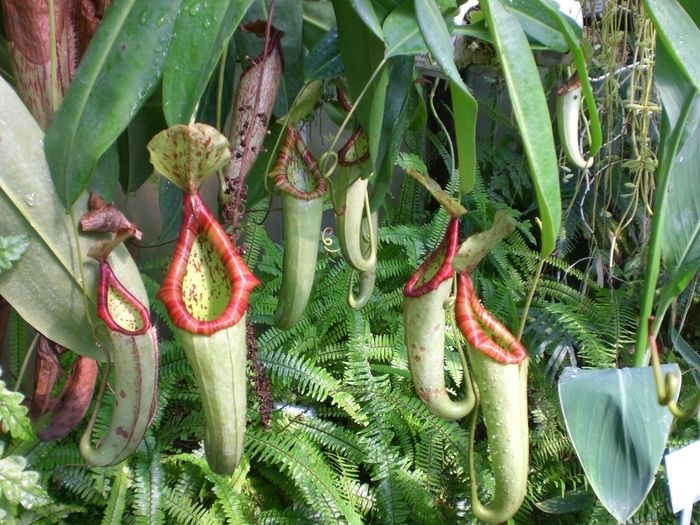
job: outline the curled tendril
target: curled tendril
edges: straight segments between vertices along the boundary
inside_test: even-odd
[[[321,237],[321,241],[323,244],[325,251],[329,253],[336,253],[340,251],[340,248],[331,248],[334,244],[333,238],[329,237],[333,234],[333,227],[327,227],[322,230]]]

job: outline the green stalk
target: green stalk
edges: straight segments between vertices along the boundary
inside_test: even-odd
[[[654,199],[653,214],[651,234],[648,246],[646,271],[638,325],[634,359],[633,363],[635,367],[647,366],[650,358],[648,342],[649,331],[646,320],[651,316],[658,277],[660,272],[661,252],[661,237],[664,225],[666,196],[668,191],[670,171],[678,149],[684,134],[685,124],[693,109],[695,98],[691,96],[684,105],[676,125],[666,140],[662,143],[659,164],[656,174],[656,191]],[[669,123],[665,118],[662,124],[661,136],[665,136],[669,131]],[[654,327],[654,332],[658,331],[664,312],[659,312]]]

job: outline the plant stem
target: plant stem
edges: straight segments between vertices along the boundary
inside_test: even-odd
[[[642,299],[641,303],[633,365],[636,367],[647,366],[650,358],[648,343],[649,330],[646,321],[651,316],[658,277],[660,272],[661,250],[661,240],[665,216],[665,205],[669,184],[669,174],[683,135],[686,123],[694,105],[695,97],[688,97],[677,121],[672,131],[666,115],[662,124],[661,136],[665,137],[670,131],[670,135],[666,140],[662,139],[660,159],[657,171],[656,190],[654,198],[652,226],[647,255],[647,261]],[[657,312],[656,320],[654,326],[654,332],[658,332],[659,327],[665,312],[665,307],[663,312]]]
[[[519,341],[522,337],[529,311],[541,274],[545,261],[545,257],[540,257],[540,260],[537,266],[531,287],[528,294],[524,308],[516,338]]]
[[[34,337],[26,353],[19,371],[15,383],[14,390],[18,391],[20,387],[29,362],[34,353],[34,349],[35,349],[39,339],[40,335],[38,332]]]

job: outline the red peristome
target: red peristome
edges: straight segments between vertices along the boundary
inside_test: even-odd
[[[117,278],[108,262],[104,259],[99,262],[99,276],[97,306],[97,312],[98,316],[107,326],[111,330],[127,335],[139,335],[144,333],[152,326],[148,309],[127,289],[122,284]],[[123,327],[116,322],[109,311],[108,296],[110,287],[112,287],[128,301],[141,317],[143,326],[137,330],[129,330]]]
[[[336,92],[337,99],[340,105],[346,112],[350,112],[352,108],[352,105],[345,95],[343,91],[337,87]]]
[[[418,297],[423,295],[438,288],[441,283],[452,277],[453,272],[452,261],[458,249],[459,227],[459,219],[453,218],[450,222],[444,239],[435,251],[423,262],[406,283],[404,290],[404,297]],[[422,279],[428,270],[439,258],[443,258],[440,266],[436,273],[426,282],[418,286],[418,282]]]
[[[338,163],[342,166],[351,166],[361,164],[367,161],[370,155],[368,141],[361,127],[357,127],[351,136],[338,153]],[[364,143],[365,148],[361,155],[358,155],[356,151],[360,140],[364,140],[365,144]],[[356,158],[352,159],[348,159],[348,155],[354,149],[355,149],[354,153]]]
[[[247,309],[249,294],[260,282],[248,268],[225,232],[206,206],[197,191],[183,196],[183,216],[177,245],[166,276],[156,297],[164,304],[174,325],[187,332],[202,335],[208,335],[237,324]],[[209,240],[218,254],[231,281],[231,295],[227,307],[216,319],[205,321],[199,320],[192,316],[185,304],[182,286],[190,254],[196,238],[202,232]]]
[[[471,346],[496,362],[507,364],[518,364],[527,357],[527,351],[519,341],[513,336],[511,332],[486,310],[476,296],[470,277],[464,272],[458,275],[458,286],[455,307],[455,316],[458,327]],[[493,339],[485,332],[484,328],[493,334]]]
[[[320,197],[324,195],[326,190],[326,181],[319,169],[316,161],[313,155],[304,142],[298,130],[292,126],[288,126],[287,131],[283,145],[279,152],[277,160],[269,175],[273,179],[273,183],[276,189],[287,193],[300,200],[312,200]],[[309,191],[303,191],[290,182],[287,170],[295,154],[299,155],[308,171],[309,176],[313,179],[315,186],[313,190]]]

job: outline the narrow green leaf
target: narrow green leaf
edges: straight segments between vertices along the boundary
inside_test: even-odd
[[[0,236],[0,273],[11,269],[14,263],[19,260],[29,246],[29,238],[25,235],[20,235],[18,236]]]
[[[513,15],[506,10],[500,0],[482,0],[481,6],[491,33],[506,81],[513,110],[520,131],[539,205],[541,224],[541,244],[540,253],[544,256],[549,255],[554,249],[561,222],[561,202],[557,160],[552,130],[550,124],[551,120],[539,73],[522,28]]]
[[[355,102],[366,87],[373,74],[384,58],[385,50],[384,42],[368,29],[347,0],[332,0],[338,24],[338,43],[351,96]],[[375,78],[362,99],[358,101],[358,106],[355,114],[364,130],[369,131],[374,96],[378,85],[378,79]],[[373,104],[376,112],[377,104]]]
[[[123,0],[112,3],[95,34],[64,100],[48,129],[45,142],[46,155],[60,202],[69,209],[89,185],[100,157],[118,137],[156,86],[165,61],[176,16],[180,6],[180,0],[155,0],[145,3],[134,0]]]
[[[128,126],[127,130],[120,139],[120,154],[121,160],[120,165],[121,169],[120,180],[124,192],[133,192],[140,188],[153,172],[153,168],[148,159],[148,153],[146,147],[151,138],[159,132],[167,127],[161,107],[147,105],[142,108]]]
[[[433,57],[448,77],[450,81],[455,127],[458,167],[460,178],[460,189],[464,194],[472,190],[476,176],[476,119],[478,108],[477,102],[464,83],[453,59],[453,47],[447,26],[437,6],[433,0],[414,0],[415,11],[422,35]]]
[[[684,73],[696,90],[700,90],[700,63],[697,59],[697,51],[700,47],[700,30],[691,17],[676,0],[644,0],[645,9],[652,21],[657,32],[657,37],[665,45],[673,59]]]
[[[333,7],[330,2],[320,2],[316,0],[304,0],[301,2],[303,13],[303,39],[305,44],[309,49],[313,48],[320,39],[328,33],[332,27],[336,25]]]
[[[172,40],[163,72],[163,108],[168,125],[185,124],[189,122],[213,72],[222,52],[250,6],[253,0],[209,0],[205,2],[198,0],[183,0],[181,10],[176,19]]]
[[[104,361],[104,351],[97,347],[89,317],[96,320],[97,264],[86,256],[88,248],[100,238],[93,234],[78,234],[80,253],[76,249],[73,222],[59,201],[55,193],[42,147],[43,133],[13,90],[4,80],[0,79],[0,215],[0,236],[25,235],[31,240],[29,247],[12,271],[0,273],[0,293],[30,325],[50,339],[80,354]],[[147,297],[139,272],[125,247],[118,247],[110,256],[110,263],[121,282],[142,302],[148,306]],[[82,198],[74,210],[75,220],[86,208],[86,198]],[[109,348],[109,338],[101,343]]]
[[[384,38],[380,22],[378,18],[372,2],[371,0],[350,0],[351,5],[357,14],[368,28],[373,32],[375,36],[381,40]]]
[[[327,80],[341,75],[344,71],[343,64],[338,45],[338,32],[337,27],[334,27],[311,49],[305,60],[305,78],[307,81],[312,79]]]
[[[661,308],[677,297],[688,285],[700,268],[700,193],[698,189],[700,185],[700,126],[696,122],[694,132],[686,141],[684,146],[678,153],[671,168],[668,192],[666,196],[661,249],[666,269],[666,282],[663,288],[660,302]],[[696,98],[700,107],[700,97]]]
[[[397,8],[388,15],[384,22],[383,27],[387,49],[387,56],[414,55],[427,52],[427,46],[421,34],[416,17],[414,7],[411,2],[406,2]]]
[[[121,525],[126,503],[127,491],[129,484],[129,469],[126,463],[122,463],[118,468],[118,472],[110,492],[110,496],[104,514],[102,521],[102,525]]]
[[[551,0],[536,0],[540,9],[549,15],[559,29],[566,42],[573,59],[581,86],[584,99],[588,112],[590,135],[590,156],[597,154],[602,144],[602,131],[594,95],[588,74],[585,57],[580,38],[580,32],[574,30],[567,17],[559,11],[558,5]]]
[[[513,0],[507,7],[518,19],[527,34],[550,49],[564,53],[568,51],[568,45],[562,34],[557,28],[557,24],[554,17],[550,16],[548,12],[530,0]],[[581,29],[576,26],[580,37]]]
[[[661,461],[673,418],[669,410],[658,404],[654,379],[651,367],[638,368],[586,370],[566,368],[559,381],[559,396],[567,431],[591,486],[605,507],[620,523],[630,518],[643,502],[653,484],[655,474]],[[664,372],[681,373],[676,364],[662,366]]]

